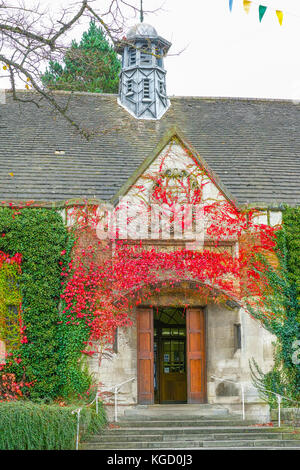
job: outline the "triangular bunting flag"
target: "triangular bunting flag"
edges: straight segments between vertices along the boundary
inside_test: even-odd
[[[229,0],[229,8],[231,12],[232,10],[233,4],[233,0]]]
[[[248,0],[243,0],[243,2],[244,10],[247,12],[245,13],[249,13],[251,4],[252,2]]]
[[[276,10],[276,14],[278,18],[279,24],[282,25],[283,21],[283,12],[279,10]]]
[[[261,22],[265,13],[267,9],[267,7],[265,6],[260,5],[259,8],[259,21]]]

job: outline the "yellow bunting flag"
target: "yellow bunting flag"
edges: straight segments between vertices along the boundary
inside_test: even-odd
[[[279,10],[276,10],[276,14],[278,18],[279,24],[282,25],[283,21],[283,12]]]
[[[245,12],[248,14],[250,10],[250,7],[252,2],[248,0],[243,0],[243,4]]]

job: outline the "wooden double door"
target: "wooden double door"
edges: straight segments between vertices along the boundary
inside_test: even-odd
[[[170,334],[166,331],[154,331],[153,308],[139,308],[137,316],[138,396],[139,404],[168,403],[204,403],[206,398],[205,319],[203,309],[199,308],[188,308],[185,316],[184,334],[182,328],[175,329],[170,326]]]

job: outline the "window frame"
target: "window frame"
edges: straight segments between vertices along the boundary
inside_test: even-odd
[[[153,60],[152,49],[151,45],[145,44],[143,44],[140,49],[140,64],[143,65],[151,65],[153,64]]]
[[[163,68],[163,60],[162,49],[160,47],[156,47],[155,50],[156,65],[160,67],[161,68]]]
[[[165,84],[163,80],[159,80],[159,91],[160,95],[165,96],[166,96],[166,91]]]
[[[126,92],[126,96],[130,96],[134,95],[134,81],[133,79],[129,79],[126,84],[127,91]]]
[[[149,78],[145,78],[144,80],[143,78],[143,101],[147,102],[151,102],[152,101],[151,99],[150,88],[151,80]],[[145,86],[146,84],[146,88]]]
[[[132,47],[130,47],[128,51],[128,67],[133,66],[137,64],[137,52],[136,48]]]
[[[234,323],[234,353],[242,349],[242,327],[241,323]]]

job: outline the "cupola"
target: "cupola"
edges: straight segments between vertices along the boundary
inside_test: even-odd
[[[124,39],[117,44],[116,50],[122,57],[122,68],[120,76],[119,99],[119,104],[121,105],[137,119],[149,119],[156,120],[160,119],[170,106],[170,102],[167,96],[166,87],[166,71],[164,68],[164,58],[172,44],[159,36],[154,27],[148,24],[141,22],[130,29]]]

